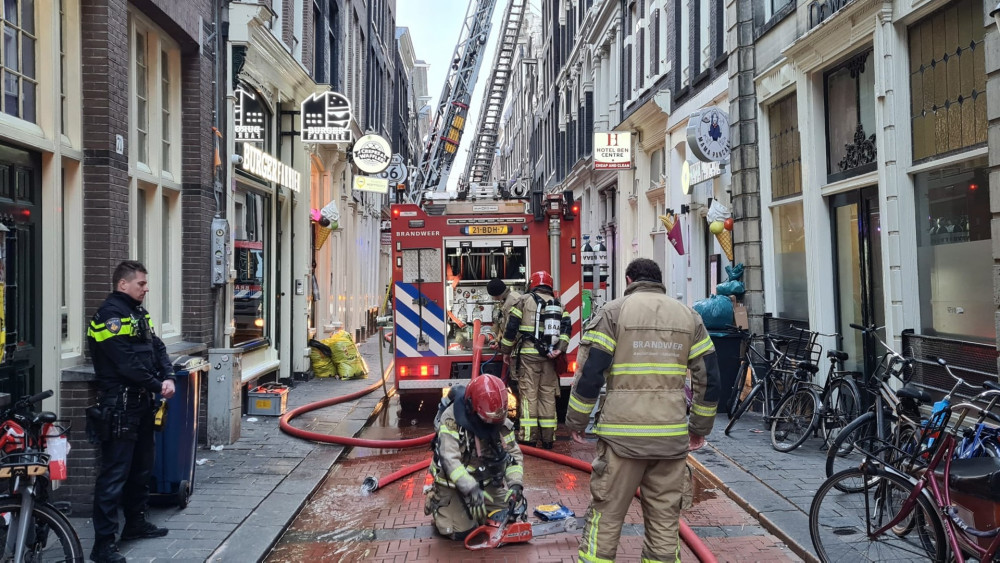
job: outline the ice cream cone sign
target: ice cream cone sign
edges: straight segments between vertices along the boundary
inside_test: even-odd
[[[724,205],[718,202],[719,201],[714,199],[706,215],[706,220],[709,224],[709,230],[716,238],[730,262],[734,260],[732,229],[733,222],[730,210]]]
[[[667,239],[675,249],[679,255],[685,255],[685,250],[681,226],[673,214],[659,216],[660,219],[667,231]]]

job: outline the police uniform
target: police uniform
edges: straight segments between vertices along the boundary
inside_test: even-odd
[[[115,415],[110,430],[112,438],[101,441],[101,467],[95,487],[93,513],[95,536],[98,541],[113,541],[118,529],[118,506],[123,508],[126,520],[123,540],[132,531],[135,537],[149,537],[150,525],[145,520],[154,455],[153,404],[154,394],[161,392],[162,380],[175,378],[164,343],[154,333],[149,314],[136,299],[115,290],[101,305],[91,321],[87,335],[98,387],[100,404]],[[166,530],[160,529],[152,535],[163,535]]]
[[[704,437],[712,431],[720,386],[719,372],[713,344],[698,313],[667,295],[661,282],[637,281],[629,285],[623,297],[607,303],[587,324],[581,342],[580,366],[575,375],[565,425],[575,432],[584,432],[603,385],[607,391],[593,429],[599,440],[591,478],[592,501],[580,543],[579,561],[614,561],[624,518],[637,488],[641,489],[645,534],[642,561],[679,561],[678,529],[682,500],[690,481],[686,465],[690,433]],[[685,383],[688,369],[693,397],[689,418],[686,411]]]
[[[547,357],[547,352],[540,350],[535,337],[536,330],[539,334],[543,328],[536,326],[536,313],[541,306],[539,300],[544,304],[555,299],[548,288],[540,286],[518,298],[510,307],[504,334],[501,343],[500,352],[505,355],[512,354],[512,369],[517,380],[519,392],[519,422],[518,435],[521,442],[532,443],[540,437],[543,445],[552,443],[557,425],[556,398],[559,392],[559,376],[555,367],[555,359]],[[567,350],[572,326],[568,312],[563,310],[560,325],[560,336],[557,348],[564,354]]]
[[[432,515],[434,524],[440,534],[455,539],[463,539],[466,533],[483,523],[473,520],[466,509],[465,500],[478,486],[486,493],[486,511],[490,513],[507,507],[509,487],[523,484],[523,456],[516,442],[512,423],[507,419],[500,425],[488,425],[466,406],[464,386],[453,387],[448,398],[449,404],[441,410],[436,421],[437,431],[433,445],[434,453],[429,470],[433,480],[425,502],[425,514]]]

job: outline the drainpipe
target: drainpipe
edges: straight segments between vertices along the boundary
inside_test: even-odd
[[[549,220],[550,263],[550,271],[553,281],[553,293],[556,298],[561,294],[560,272],[560,257],[559,253],[560,243],[560,219],[559,215],[550,215]]]

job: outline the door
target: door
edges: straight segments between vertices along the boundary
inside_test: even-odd
[[[873,324],[880,327],[884,325],[884,308],[882,276],[882,253],[880,243],[880,217],[877,185],[855,191],[836,195],[831,198],[836,284],[837,331],[841,336],[840,348],[851,356],[845,365],[849,369],[864,372],[867,376],[873,370],[881,350],[873,349],[862,337],[861,332],[850,327],[851,323],[866,326]]]

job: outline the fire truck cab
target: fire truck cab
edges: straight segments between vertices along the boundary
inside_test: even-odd
[[[559,194],[544,199],[544,213],[531,213],[528,201],[491,199],[468,201],[426,199],[422,204],[396,204],[391,207],[391,232],[396,389],[402,395],[439,390],[472,376],[474,321],[479,320],[487,341],[482,353],[482,372],[501,376],[502,360],[497,351],[500,337],[491,330],[499,314],[499,306],[485,289],[492,278],[500,278],[513,290],[524,293],[531,272],[547,269],[554,277],[556,296],[572,320],[572,334],[567,354],[568,372],[559,375],[562,387],[571,385],[580,340],[582,271],[578,256],[580,245],[579,222],[575,220],[576,204]]]

